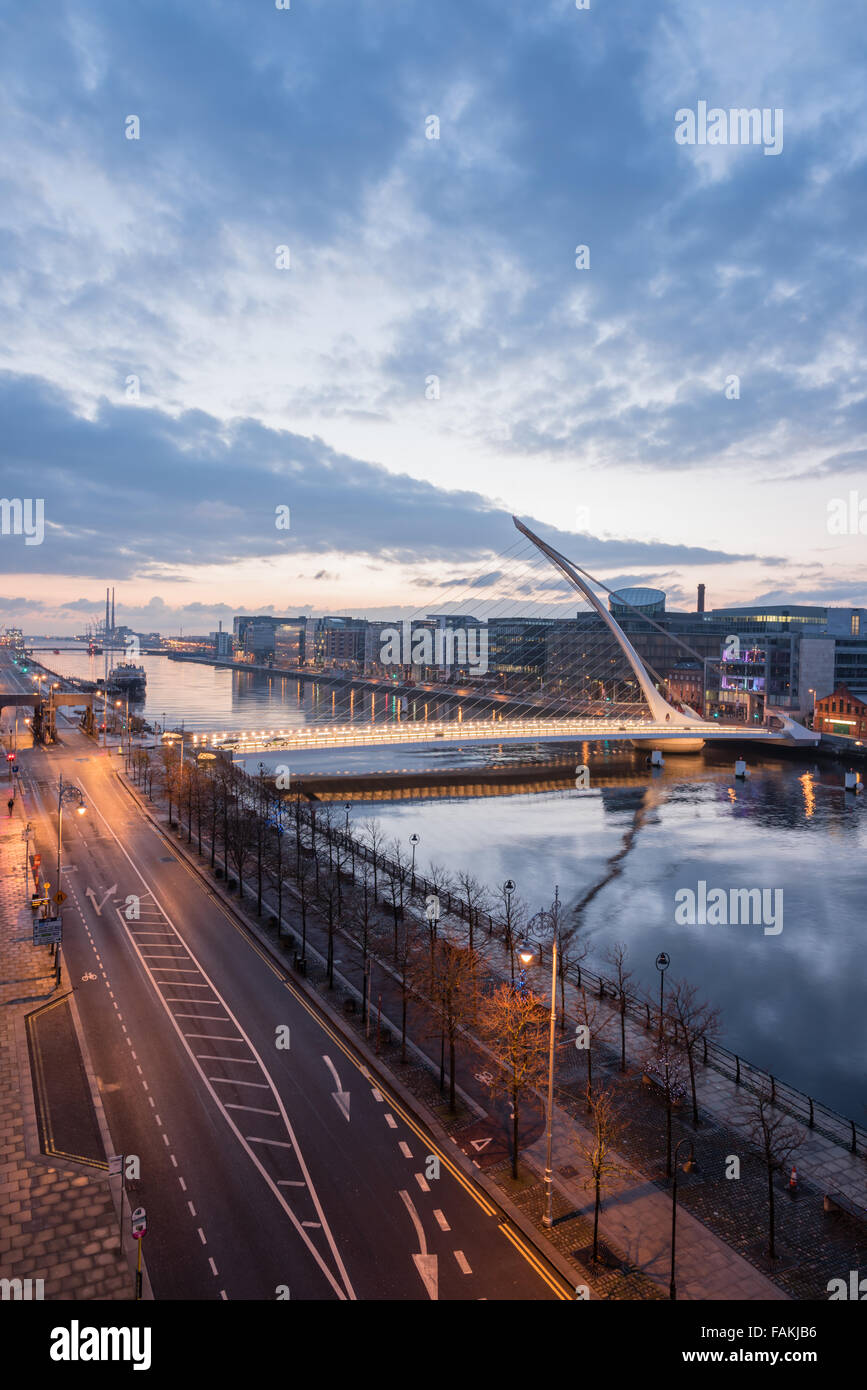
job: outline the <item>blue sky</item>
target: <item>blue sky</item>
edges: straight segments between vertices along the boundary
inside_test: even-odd
[[[867,575],[856,507],[867,498],[864,376],[865,46],[864,4],[615,0],[539,0],[535,3],[297,0],[284,12],[268,0],[69,4],[36,1],[0,19],[0,407],[4,497],[45,498],[46,535],[41,547],[0,535],[0,621],[36,630],[78,631],[114,581],[131,625],[206,629],[232,610],[415,612],[425,586],[481,565],[511,544],[509,513],[518,512],[605,581],[657,583],[684,607],[704,580],[710,604],[765,601],[867,603]],[[675,112],[698,105],[782,109],[784,149],[770,158],[757,146],[682,146],[675,141]],[[855,492],[853,534],[829,533],[828,505]],[[291,507],[291,530],[275,529],[274,508]],[[590,269],[576,269],[576,245],[590,246]],[[125,138],[129,115],[140,119],[140,139]],[[289,269],[276,267],[276,247],[289,247]]]

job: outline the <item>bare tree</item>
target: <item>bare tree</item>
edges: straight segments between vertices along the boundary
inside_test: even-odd
[[[805,1140],[805,1134],[793,1121],[776,1109],[770,1087],[763,1085],[757,1094],[749,1096],[745,1101],[743,1115],[750,1141],[759,1152],[767,1170],[768,1198],[768,1254],[772,1259],[776,1258],[774,1174],[779,1167],[784,1170],[793,1155]]]
[[[362,829],[366,846],[369,851],[373,874],[373,885],[374,897],[378,898],[378,873],[385,843],[385,835],[378,821],[372,818],[364,822]]]
[[[628,1175],[629,1170],[612,1156],[612,1151],[619,1143],[625,1127],[621,1121],[613,1088],[602,1086],[592,1096],[587,1093],[592,1127],[589,1131],[582,1129],[575,1131],[575,1144],[580,1154],[590,1167],[590,1175],[583,1184],[585,1188],[594,1187],[594,1214],[592,1260],[598,1260],[598,1228],[603,1192],[609,1180],[615,1176]]]
[[[615,942],[607,952],[605,958],[614,970],[614,977],[618,995],[618,1007],[620,1022],[621,1055],[620,1062],[620,1072],[626,1072],[626,1004],[628,988],[633,972],[626,967],[627,948],[624,942]]]
[[[697,989],[684,980],[676,980],[669,995],[669,1011],[674,1023],[674,1036],[676,1044],[681,1046],[687,1060],[690,1082],[693,1119],[697,1126],[700,1121],[697,1101],[696,1080],[696,1052],[700,1043],[719,1034],[720,1028],[720,1010],[697,998]]]
[[[472,952],[474,948],[474,931],[480,913],[486,909],[488,898],[487,889],[470,872],[461,870],[457,876],[457,882],[458,888],[465,901],[469,934],[469,947]]]
[[[582,984],[577,1001],[578,1029],[582,1030],[577,1037],[576,1045],[585,1052],[586,1062],[586,1098],[588,1111],[592,1108],[593,1083],[592,1061],[594,1045],[604,1038],[613,1023],[612,1016],[599,1000],[587,997],[585,988]]]
[[[430,997],[443,1040],[448,1042],[449,1056],[449,1109],[454,1113],[456,1089],[456,1042],[460,1028],[472,1011],[478,967],[478,959],[475,952],[456,945],[441,937],[435,947],[430,985]]]
[[[510,977],[513,984],[515,979],[514,963],[517,938],[523,935],[527,927],[529,910],[526,902],[512,891],[506,891],[505,887],[501,886],[498,893],[498,899],[502,906],[502,918],[504,934],[504,943],[509,955],[510,967]]]
[[[393,918],[393,956],[396,962],[398,954],[398,925],[404,911],[404,889],[409,870],[409,859],[399,839],[395,838],[389,846],[390,852],[386,867]]]
[[[494,1075],[492,1091],[500,1090],[508,1096],[512,1106],[512,1176],[517,1180],[521,1103],[524,1095],[542,1085],[547,1075],[548,1057],[548,1012],[538,997],[529,990],[517,990],[506,982],[494,988],[493,993],[483,997],[479,1015],[479,1031],[504,1064]]]
[[[664,1097],[666,1112],[666,1177],[672,1177],[672,1114],[674,1107],[681,1102],[685,1094],[685,1073],[682,1054],[674,1045],[666,1028],[661,1036],[654,1039],[647,1049],[644,1061],[645,1076],[657,1087]]]

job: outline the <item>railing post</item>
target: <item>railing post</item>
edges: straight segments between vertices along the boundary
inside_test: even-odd
[[[852,1138],[851,1142],[850,1151],[855,1155],[857,1151],[856,1142],[856,1130],[854,1121],[850,1121]]]
[[[702,1040],[703,1042],[703,1064],[707,1066],[707,1038],[705,1035]]]
[[[740,1084],[741,1077],[740,1076],[740,1058],[736,1055],[735,1059],[736,1061],[736,1076],[735,1078],[736,1084]]]
[[[775,1082],[773,1075],[770,1076],[771,1088],[771,1095],[772,1103],[776,1103]]]
[[[809,1101],[809,1128],[814,1128],[814,1105],[812,1097],[808,1097]]]
[[[650,1006],[648,1002],[645,1003],[646,1013],[646,1028],[649,1029],[651,1025],[650,1010]]]

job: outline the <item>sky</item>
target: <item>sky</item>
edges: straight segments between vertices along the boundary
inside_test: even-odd
[[[398,614],[418,611],[440,586],[490,565],[514,543],[513,512],[605,583],[663,587],[671,607],[694,609],[696,584],[706,583],[708,605],[799,602],[867,605],[867,401],[864,371],[867,102],[863,0],[593,0],[582,10],[571,0],[290,0],[152,0],[146,5],[29,0],[0,14],[0,451],[3,498],[44,503],[42,543],[17,533],[12,512],[0,518],[0,626],[73,634],[103,611],[105,584],[117,585],[118,620],[145,631],[208,631],[237,612]],[[776,142],[692,144],[677,139],[683,114],[701,106],[766,110]]]

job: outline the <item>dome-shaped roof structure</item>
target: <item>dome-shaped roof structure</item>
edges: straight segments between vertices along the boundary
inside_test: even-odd
[[[611,594],[609,598],[609,608],[612,614],[628,615],[632,609],[654,616],[665,612],[665,592],[657,589],[644,587],[628,587]]]

